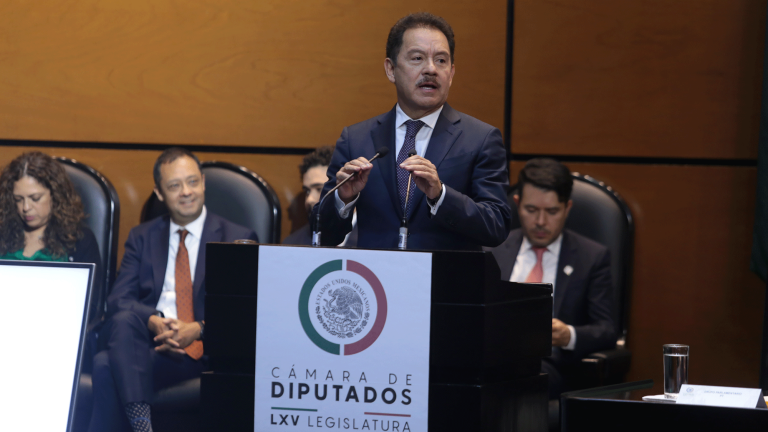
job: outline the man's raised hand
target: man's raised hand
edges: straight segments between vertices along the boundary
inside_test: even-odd
[[[368,160],[363,157],[359,157],[346,163],[336,174],[337,185],[348,177],[356,173],[355,177],[343,185],[338,189],[339,197],[346,205],[350,202],[362,191],[366,184],[371,170],[373,166]]]

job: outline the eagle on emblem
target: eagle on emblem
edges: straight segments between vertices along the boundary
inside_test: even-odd
[[[335,290],[329,290],[328,293],[332,298],[330,301],[326,299],[324,300],[331,313],[345,317],[347,319],[354,320],[358,320],[361,318],[363,311],[363,305],[362,300],[358,294],[351,288],[346,286]]]

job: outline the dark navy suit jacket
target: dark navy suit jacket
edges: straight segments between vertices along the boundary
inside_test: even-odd
[[[556,277],[553,317],[573,326],[576,332],[576,346],[574,352],[557,348],[553,350],[553,359],[567,363],[579,360],[585,356],[594,352],[615,347],[616,342],[615,309],[613,301],[610,268],[610,254],[605,246],[569,230],[564,229]],[[506,242],[491,250],[501,269],[501,280],[510,279],[523,238],[522,229],[511,230]],[[567,265],[573,269],[569,276],[564,270]]]
[[[147,323],[150,316],[157,312],[155,308],[161,295],[168,259],[170,228],[170,217],[165,215],[146,222],[132,229],[125,244],[125,251],[115,283],[107,303],[108,317],[122,310],[133,310]],[[250,239],[258,241],[256,234],[251,230],[232,223],[208,211],[202,233],[193,283],[195,321],[204,320],[206,242],[231,242],[238,239]]]
[[[445,198],[436,214],[432,216],[424,193],[416,187],[409,219],[408,249],[435,249],[480,250],[482,246],[496,246],[505,240],[509,229],[511,211],[506,196],[508,177],[506,154],[499,130],[470,116],[459,112],[445,104],[436,124],[424,157],[437,167],[438,175],[446,188]],[[390,153],[374,162],[367,183],[356,204],[359,231],[358,248],[396,248],[403,211],[396,182],[395,107],[389,112],[346,128],[339,139],[328,172],[328,181],[323,188],[323,196],[336,184],[336,174],[345,163],[362,156],[369,160],[383,147],[388,147]],[[322,245],[337,245],[351,229],[351,214],[344,220],[339,215],[332,195],[320,205],[316,205],[313,212],[321,211]]]

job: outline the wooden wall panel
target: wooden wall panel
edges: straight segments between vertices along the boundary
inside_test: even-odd
[[[659,391],[663,376],[661,348],[664,343],[682,343],[691,345],[690,383],[697,384],[748,387],[758,387],[763,311],[764,285],[749,269],[756,177],[756,168],[582,163],[567,164],[571,170],[590,175],[608,184],[621,194],[631,209],[636,222],[634,276],[628,342],[633,358],[628,380],[654,379]],[[511,172],[515,177],[524,164],[516,161],[511,166]]]
[[[154,163],[160,152],[156,151],[85,149],[40,148],[36,149],[55,156],[62,156],[76,159],[98,170],[112,182],[118,194],[121,203],[118,261],[122,258],[124,243],[131,228],[138,225],[141,208],[152,191],[153,186],[152,171]],[[302,156],[209,153],[199,152],[195,153],[201,161],[219,160],[233,163],[247,167],[261,176],[272,186],[280,199],[282,210],[282,238],[290,232],[291,226],[288,216],[288,207],[293,199],[302,191],[298,168]],[[15,157],[32,149],[24,147],[3,147],[0,153],[0,167],[3,167]]]
[[[515,0],[515,11],[512,128],[512,151],[521,154],[718,158],[756,158],[757,150],[766,8],[766,0],[680,0],[676,1],[554,0]]]
[[[8,0],[0,3],[0,139],[235,145],[311,148],[335,142],[343,127],[389,110],[396,101],[394,86],[387,81],[383,68],[387,33],[396,20],[409,13],[424,9],[443,16],[451,23],[457,36],[457,70],[450,99],[453,106],[498,127],[503,125],[506,35],[506,0],[482,0],[478,2],[424,0],[416,3],[406,0],[363,2],[351,0],[231,0],[215,2],[196,0],[114,0],[110,1]]]

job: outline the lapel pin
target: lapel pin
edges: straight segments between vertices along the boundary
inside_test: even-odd
[[[572,266],[568,265],[566,265],[563,270],[564,273],[568,276],[570,276],[574,270]]]

